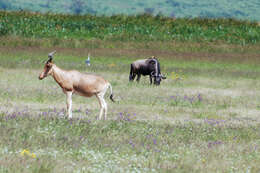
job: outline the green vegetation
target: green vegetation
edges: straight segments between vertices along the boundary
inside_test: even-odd
[[[167,79],[162,81],[160,86],[150,86],[148,77],[142,77],[139,84],[128,82],[129,64],[135,59],[148,56],[149,52],[133,50],[126,52],[120,49],[91,49],[91,66],[86,68],[84,61],[89,50],[85,49],[57,48],[57,52],[54,57],[54,62],[60,67],[66,69],[76,69],[82,72],[89,72],[101,75],[111,83],[117,103],[112,103],[106,94],[108,106],[108,120],[104,121],[96,120],[99,110],[97,98],[86,98],[73,95],[73,120],[65,119],[66,115],[65,96],[56,82],[50,77],[41,81],[37,79],[48,54],[54,48],[26,47],[6,47],[0,47],[0,172],[56,172],[142,172],[260,172],[260,156],[259,125],[260,81],[259,54],[252,55],[248,52],[241,54],[216,54],[223,59],[213,56],[208,57],[200,53],[189,54],[188,58],[184,53],[180,54],[180,59],[175,56],[164,56],[165,51],[154,50],[161,63],[162,73],[166,75]],[[253,64],[243,60],[246,56]],[[122,54],[115,54],[122,51]]]
[[[57,173],[102,172],[260,172],[260,144],[259,135],[260,119],[259,114],[260,106],[260,48],[260,28],[258,23],[231,19],[176,19],[159,16],[143,15],[131,16],[117,15],[108,17],[87,15],[83,16],[18,12],[0,12],[0,172],[8,173],[17,172],[53,172]],[[73,95],[73,119],[68,121],[66,113],[65,96],[56,82],[50,77],[40,81],[38,77],[49,52],[57,50],[54,59],[55,64],[64,69],[75,69],[80,71],[94,73],[102,76],[112,84],[116,103],[112,103],[106,95],[108,106],[108,120],[104,121],[95,120],[100,110],[96,97],[88,98]],[[141,77],[140,83],[128,83],[129,63],[137,59],[153,56],[159,57],[162,73],[168,77],[162,81],[160,86],[150,86],[148,77]],[[91,66],[86,66],[84,62],[89,52],[91,56]],[[0,5],[5,4],[7,9],[9,1],[0,1]]]
[[[154,17],[149,15],[129,16],[122,16],[120,15],[108,17],[82,16],[69,15],[35,14],[24,12],[0,12],[0,36],[14,36],[32,38],[72,39],[83,40],[99,39],[97,40],[123,41],[140,41],[144,42],[151,41],[173,41],[211,43],[211,42],[218,43],[239,44],[243,45],[248,44],[258,44],[260,41],[260,28],[257,23],[230,19],[202,19],[198,18],[192,19],[174,19],[160,16]]]
[[[191,122],[184,125],[180,123],[173,124],[160,124],[153,122],[147,122],[120,120],[110,120],[105,122],[99,121],[75,120],[70,121],[57,117],[41,116],[33,119],[30,114],[25,113],[23,116],[16,117],[16,115],[1,115],[0,120],[1,125],[0,129],[1,139],[0,144],[1,148],[0,153],[0,171],[8,173],[13,172],[76,172],[166,172],[192,172],[196,171],[201,172],[207,171],[212,172],[229,172],[238,170],[242,172],[249,170],[254,173],[260,170],[258,164],[260,160],[258,145],[257,141],[258,137],[255,131],[256,126],[246,127],[237,127],[217,125],[212,125],[210,121],[199,125]],[[218,121],[211,121],[215,123]]]
[[[162,15],[180,18],[187,17],[227,18],[232,18],[248,20],[260,20],[260,2],[257,0],[220,0],[216,1],[200,0],[145,0],[141,1],[126,0],[122,1],[112,0],[89,0],[87,1],[81,0],[23,0],[0,0],[0,5],[1,9],[16,10],[25,10],[37,12],[46,12],[70,14],[84,14],[107,15],[123,14],[128,15],[133,15],[147,13],[154,15]]]

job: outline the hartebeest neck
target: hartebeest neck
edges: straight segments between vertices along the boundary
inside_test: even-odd
[[[64,77],[66,73],[67,72],[58,67],[54,64],[53,63],[52,72],[51,74],[52,76],[58,84],[60,84],[64,81]]]

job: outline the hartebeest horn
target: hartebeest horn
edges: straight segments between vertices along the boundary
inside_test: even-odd
[[[53,56],[56,52],[56,50],[48,54],[49,59],[48,60],[47,62],[52,62]]]
[[[53,57],[53,56],[56,52],[56,50],[55,50],[47,55],[49,56],[47,57]]]

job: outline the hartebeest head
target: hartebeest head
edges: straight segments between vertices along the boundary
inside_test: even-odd
[[[41,72],[39,76],[39,80],[42,80],[43,79],[52,73],[53,61],[52,63],[53,55],[54,55],[56,51],[54,51],[48,54],[48,58],[49,58],[45,64],[44,67],[43,71]]]

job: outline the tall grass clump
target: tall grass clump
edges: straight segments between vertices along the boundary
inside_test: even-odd
[[[187,18],[180,18],[176,19],[167,17],[146,15],[148,14],[132,16],[117,15],[108,17],[106,16],[76,15],[46,14],[23,12],[10,12],[0,11],[0,36],[14,36],[32,38],[74,39],[85,40],[96,39],[100,40],[139,41],[176,41],[211,42],[220,42],[236,44],[255,44],[260,42],[260,26],[255,22],[244,21],[232,19],[218,19],[196,18],[189,19]]]

